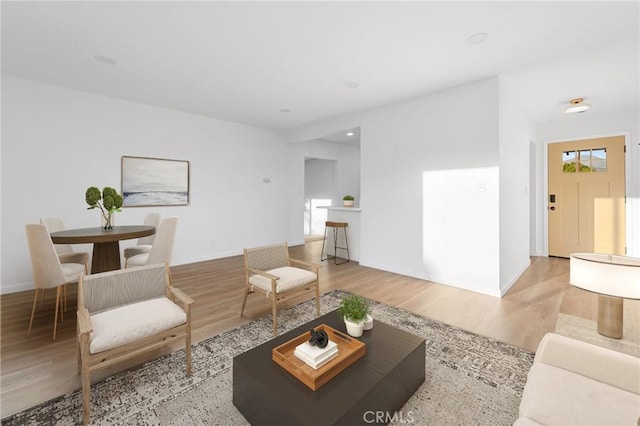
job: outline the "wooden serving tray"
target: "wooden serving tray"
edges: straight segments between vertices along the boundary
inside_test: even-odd
[[[338,345],[338,356],[333,359],[318,369],[314,369],[295,356],[294,353],[296,347],[310,339],[310,333],[307,332],[277,347],[272,350],[272,359],[313,391],[318,389],[360,358],[366,354],[366,347],[364,343],[356,339],[329,326],[323,324],[314,328],[316,331],[323,330],[327,333],[329,339]]]

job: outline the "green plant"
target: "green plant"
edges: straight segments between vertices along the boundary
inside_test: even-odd
[[[364,299],[356,295],[351,295],[343,298],[337,310],[339,316],[345,319],[356,323],[364,321],[369,311],[369,305]]]
[[[343,197],[343,201],[353,201],[354,199],[355,198],[351,195],[346,195]]]
[[[96,187],[92,186],[87,189],[85,195],[85,200],[89,205],[88,210],[99,208],[105,220],[105,229],[112,229],[111,220],[111,215],[115,212],[122,212],[121,208],[123,204],[123,199],[121,195],[119,195],[115,189],[110,187],[105,187],[102,192]]]

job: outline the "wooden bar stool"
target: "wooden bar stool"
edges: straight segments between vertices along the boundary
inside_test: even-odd
[[[350,261],[350,257],[348,245],[347,230],[348,222],[343,222],[325,221],[325,229],[322,249],[321,254],[321,261],[333,258],[336,265],[349,262]],[[333,256],[327,253],[325,256],[325,245],[329,228],[333,230],[334,251]],[[346,251],[346,261],[341,262],[337,262],[337,250],[342,250]],[[338,246],[339,229],[343,230],[345,245],[344,247]]]

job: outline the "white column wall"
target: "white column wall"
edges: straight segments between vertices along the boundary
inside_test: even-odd
[[[281,133],[59,87],[2,75],[2,272],[2,293],[32,289],[32,276],[24,229],[25,223],[37,223],[42,216],[60,216],[68,228],[99,226],[96,211],[87,211],[84,196],[87,186],[112,186],[120,190],[120,160],[122,155],[156,157],[191,161],[191,202],[190,206],[126,208],[115,217],[117,225],[140,224],[148,211],[157,211],[163,217],[175,216],[179,218],[173,258],[174,265],[239,254],[242,248],[285,240],[288,230],[286,145]],[[91,246],[79,246],[78,249],[91,250]]]
[[[501,81],[499,92],[499,125],[500,201],[499,205],[500,217],[500,293],[505,294],[530,264],[530,187],[530,146],[533,124],[526,116],[516,100]]]

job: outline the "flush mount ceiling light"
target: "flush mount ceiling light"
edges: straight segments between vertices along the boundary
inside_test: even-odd
[[[564,113],[581,113],[586,111],[590,109],[592,105],[582,102],[585,100],[582,98],[575,98],[570,101],[568,107],[567,105],[564,109]]]
[[[114,59],[107,56],[96,54],[98,55],[94,55],[94,60],[102,64],[109,65],[116,65],[117,61]]]
[[[350,136],[348,137],[354,136],[354,132],[349,132],[345,134],[347,135],[345,136]]]
[[[279,112],[285,113],[289,113],[292,111],[289,109],[283,108],[279,110],[281,111]]]
[[[470,36],[465,39],[465,44],[470,45],[475,45],[479,44],[483,42],[488,38],[488,34],[486,33],[478,33]]]
[[[352,82],[354,81],[345,83],[345,86],[348,88],[354,89],[360,87],[360,85],[356,82]]]

